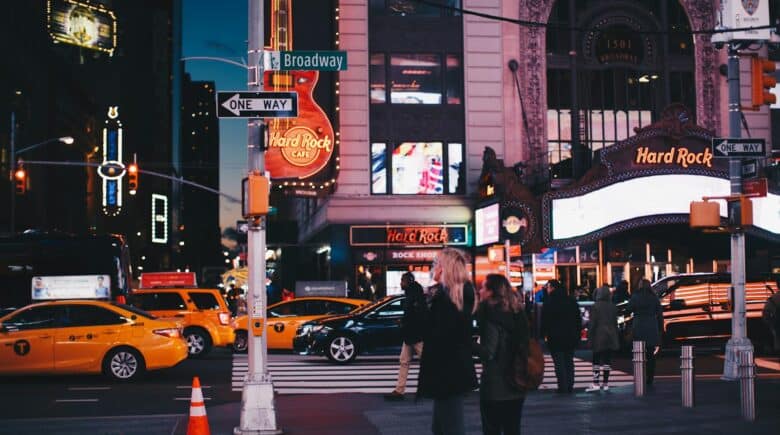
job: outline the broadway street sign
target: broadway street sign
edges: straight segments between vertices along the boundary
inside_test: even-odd
[[[297,92],[249,92],[234,91],[230,92],[217,92],[217,106],[219,118],[294,118],[298,116],[298,97]]]
[[[280,71],[303,70],[332,71],[342,71],[347,70],[347,51],[264,51],[264,70]]]
[[[714,157],[726,158],[743,157],[761,157],[766,155],[765,143],[765,139],[737,138],[712,138],[712,150]]]

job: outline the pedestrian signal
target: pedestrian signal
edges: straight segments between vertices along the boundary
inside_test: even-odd
[[[751,95],[752,105],[754,109],[758,109],[763,105],[771,105],[776,103],[776,97],[771,91],[777,83],[776,79],[772,74],[776,69],[776,65],[774,61],[756,56],[751,58]]]

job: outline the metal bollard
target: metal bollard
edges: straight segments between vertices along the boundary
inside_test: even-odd
[[[755,421],[755,393],[754,384],[755,370],[752,350],[738,351],[738,366],[740,382],[741,412],[744,419],[748,421]]]
[[[645,384],[645,341],[633,341],[633,361],[634,383],[634,390],[636,398],[644,396]]]
[[[682,345],[681,364],[682,392],[682,403],[683,407],[690,408],[694,407],[695,396],[694,387],[695,372],[694,367],[694,348],[690,345]]]

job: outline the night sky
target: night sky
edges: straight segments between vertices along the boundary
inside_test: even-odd
[[[202,56],[219,57],[241,62],[242,57],[246,59],[247,19],[247,0],[224,0],[217,3],[212,0],[183,0],[183,57]],[[220,190],[240,199],[240,181],[246,173],[246,119],[221,119],[220,124]],[[191,75],[193,80],[202,80],[215,81],[217,91],[246,90],[246,71],[237,66],[215,61],[189,60],[186,64],[186,71]],[[231,203],[223,198],[220,202],[220,225],[223,229],[228,226],[233,226],[240,217],[240,204]]]

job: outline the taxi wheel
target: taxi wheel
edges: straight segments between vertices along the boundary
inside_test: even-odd
[[[140,377],[145,369],[145,364],[139,352],[134,349],[126,347],[111,349],[103,360],[103,370],[105,374],[118,381],[126,381]]]
[[[206,355],[211,349],[212,344],[210,336],[205,330],[198,328],[191,328],[184,331],[185,340],[188,346],[188,352],[190,357],[197,358]]]
[[[233,351],[239,353],[243,353],[247,352],[248,346],[248,335],[247,331],[243,330],[235,330],[235,339],[233,345]]]
[[[329,342],[326,352],[328,359],[335,362],[345,364],[353,361],[357,356],[357,346],[355,342],[350,336],[337,336]]]

